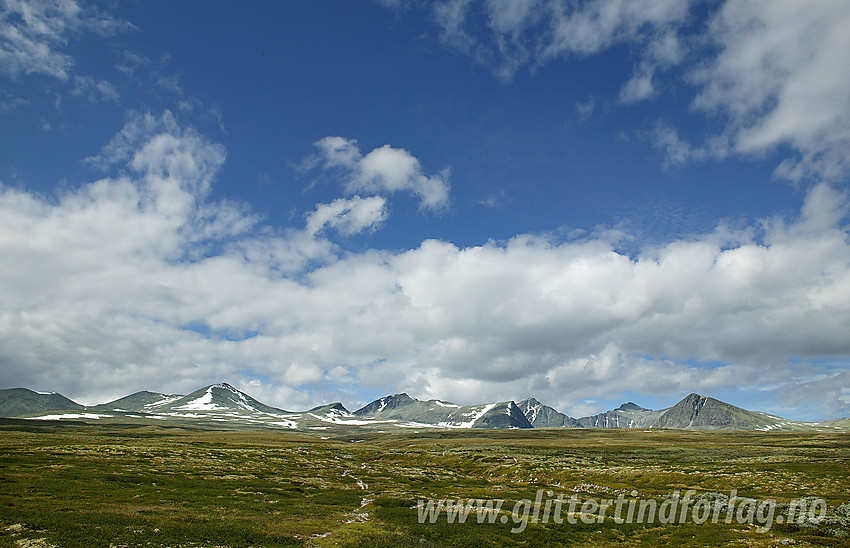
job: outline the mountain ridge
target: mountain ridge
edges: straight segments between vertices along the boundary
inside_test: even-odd
[[[652,410],[629,401],[611,410],[585,417],[573,418],[531,397],[519,402],[505,401],[473,405],[462,405],[438,399],[420,400],[403,392],[379,398],[352,412],[339,402],[317,406],[305,411],[294,412],[267,405],[227,383],[223,382],[203,387],[186,395],[140,391],[102,404],[83,406],[58,393],[40,393],[24,388],[0,389],[0,416],[58,420],[69,419],[116,420],[120,418],[190,421],[206,424],[317,430],[346,427],[453,428],[500,429],[525,428],[662,428],[688,430],[850,430],[850,417],[817,423],[794,421],[759,411],[752,411],[693,392],[669,408]],[[42,415],[49,412],[64,412],[56,414]]]
[[[532,426],[522,411],[512,402],[502,402],[465,406],[441,400],[419,400],[404,393],[399,393],[377,399],[352,413],[356,416],[406,421],[415,424],[424,424],[452,428],[531,428]]]
[[[83,410],[85,407],[56,392],[43,393],[24,388],[10,388],[0,390],[0,416],[5,417],[57,410]]]

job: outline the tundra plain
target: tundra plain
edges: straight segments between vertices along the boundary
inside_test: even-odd
[[[446,430],[432,429],[387,432],[329,427],[309,433],[156,424],[61,422],[0,419],[0,547],[219,547],[334,546],[367,547],[400,546],[849,546],[847,519],[840,516],[841,505],[850,501],[850,436],[843,433],[781,432],[716,432],[619,429]],[[507,514],[516,500],[533,499],[538,489],[585,498],[610,499],[620,493],[637,491],[642,499],[664,500],[676,490],[727,494],[736,489],[739,496],[787,502],[804,497],[819,497],[827,503],[829,518],[818,524],[774,523],[768,532],[734,522],[666,524],[650,523],[529,523],[521,533],[512,533],[513,522],[478,523],[473,514],[465,523],[449,523],[442,516],[434,523],[419,523],[416,504],[425,499],[504,499]]]

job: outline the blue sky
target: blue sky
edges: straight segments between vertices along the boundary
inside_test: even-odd
[[[693,391],[794,418],[813,419],[850,415],[850,244],[847,232],[847,184],[850,171],[850,70],[844,61],[850,10],[845,2],[552,2],[521,0],[413,2],[99,3],[4,0],[0,18],[0,295],[0,385],[55,390],[89,404],[143,389],[178,392],[225,379],[270,404],[296,409],[339,399],[351,408],[392,391],[469,403],[534,396],[574,416],[607,409],[629,399],[650,407],[667,406]]]

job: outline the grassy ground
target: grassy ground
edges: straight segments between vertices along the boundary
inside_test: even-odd
[[[193,546],[352,546],[722,546],[849,546],[844,525],[813,527],[775,524],[765,533],[748,524],[728,523],[683,524],[637,523],[530,523],[522,532],[510,533],[517,523],[508,518],[516,500],[533,499],[538,489],[580,498],[611,499],[620,494],[662,502],[673,490],[727,493],[736,488],[739,496],[786,501],[807,496],[823,497],[831,510],[850,500],[850,438],[847,434],[650,432],[622,430],[438,431],[395,433],[326,431],[314,436],[287,432],[214,430],[155,426],[47,424],[6,421],[0,425],[0,547]],[[416,504],[419,499],[461,498],[506,499],[503,515],[493,523],[477,523],[474,514],[464,524],[448,523],[443,515],[434,523],[418,523]]]

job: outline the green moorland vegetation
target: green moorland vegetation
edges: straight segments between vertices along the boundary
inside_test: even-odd
[[[236,547],[319,546],[381,547],[386,546],[849,546],[850,436],[838,433],[717,432],[559,429],[525,430],[425,430],[385,432],[331,428],[308,434],[284,431],[216,429],[174,425],[54,423],[0,419],[0,547]],[[825,519],[788,524],[776,519],[768,531],[753,524],[725,523],[617,523],[611,519],[528,523],[520,533],[511,513],[516,501],[534,498],[538,490],[581,499],[612,499],[622,493],[629,499],[667,501],[674,490],[696,490],[698,497],[716,499],[736,488],[738,496],[778,500],[777,517],[784,512],[782,503],[810,496],[821,497],[829,507]],[[478,523],[474,509],[464,523],[452,523],[442,514],[432,523],[419,523],[417,500],[431,499],[503,499],[507,502],[492,523]]]

